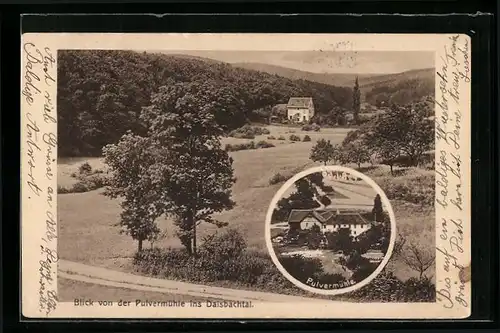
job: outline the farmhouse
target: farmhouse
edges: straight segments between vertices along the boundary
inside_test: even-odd
[[[314,116],[315,112],[313,101],[312,97],[291,97],[287,105],[287,117],[289,121],[296,122],[307,122]]]
[[[365,220],[359,213],[353,212],[336,213],[332,211],[304,210],[301,209],[291,210],[288,220],[288,222],[290,229],[301,230],[310,230],[314,225],[318,226],[323,233],[330,232],[334,232],[344,228],[348,228],[352,237],[357,237],[371,228],[371,223]]]

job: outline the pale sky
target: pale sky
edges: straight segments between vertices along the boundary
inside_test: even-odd
[[[405,71],[417,69],[434,68],[434,52],[406,51],[293,51],[185,51],[160,51],[169,54],[184,54],[188,55],[208,58],[229,63],[261,63],[291,68],[316,73],[385,74],[399,73]]]

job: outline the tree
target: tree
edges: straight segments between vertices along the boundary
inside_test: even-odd
[[[308,235],[307,236],[307,244],[309,249],[317,249],[320,247],[321,241],[323,236],[320,229],[318,225],[314,225],[309,231]]]
[[[415,270],[419,273],[419,278],[421,279],[425,276],[425,272],[434,264],[435,258],[435,254],[431,251],[426,249],[420,248],[416,243],[412,243],[408,246],[409,250],[407,251],[401,250],[400,255],[406,265]]]
[[[163,86],[152,97],[150,106],[143,108],[141,119],[148,128],[147,138],[141,139],[146,143],[140,148],[147,151],[148,158],[138,164],[135,177],[145,177],[151,186],[149,192],[135,190],[134,184],[127,180],[115,187],[118,193],[127,194],[131,192],[137,192],[132,198],[142,195],[148,196],[148,208],[152,215],[157,216],[165,215],[173,218],[175,224],[178,228],[177,235],[190,254],[197,254],[196,230],[199,223],[206,222],[221,227],[228,224],[214,219],[212,214],[233,208],[234,203],[231,199],[231,187],[235,180],[233,176],[232,159],[221,147],[220,137],[223,133],[223,128],[216,121],[221,106],[228,97],[225,91],[219,91],[210,80],[202,82],[176,83],[169,86]],[[131,144],[120,146],[111,145],[112,148],[125,155],[136,148],[132,140]],[[127,171],[115,163],[110,166],[121,180]],[[143,201],[132,201],[131,205],[142,206]]]
[[[103,150],[105,163],[107,164],[112,172],[109,183],[104,194],[112,198],[123,198],[121,204],[122,210],[119,224],[122,228],[121,232],[128,234],[134,239],[138,241],[138,251],[142,251],[143,247],[143,241],[148,239],[152,241],[160,232],[155,221],[161,214],[155,201],[155,194],[158,189],[151,175],[147,172],[147,168],[154,162],[155,157],[153,153],[150,149],[151,145],[150,139],[136,136],[127,132],[116,145],[107,145]]]
[[[317,182],[316,176],[312,178],[307,176],[296,181],[294,184],[296,191],[291,194],[287,197],[282,198],[279,200],[273,213],[273,220],[280,221],[285,221],[288,217],[292,209],[310,209],[319,208],[322,204],[317,200],[318,192],[312,179]]]
[[[310,158],[310,159],[315,162],[322,162],[326,166],[328,162],[334,158],[335,154],[334,148],[330,141],[330,140],[321,139],[319,140],[318,140],[315,146],[314,145],[311,151]]]
[[[425,152],[432,149],[434,140],[434,123],[429,117],[429,107],[424,103],[416,103],[416,104],[401,106],[393,105],[389,111],[377,118],[373,125],[372,130],[366,137],[365,142],[369,143],[373,148],[379,157],[383,158],[383,163],[392,166],[402,156],[407,157],[408,163],[411,166],[417,165]]]
[[[361,101],[361,95],[358,81],[358,77],[356,75],[355,84],[353,88],[353,116],[355,124],[359,124],[359,117]]]
[[[347,145],[343,148],[344,150],[344,154],[346,161],[352,163],[356,163],[360,169],[361,163],[370,162],[370,154],[368,150],[363,142],[356,141]]]
[[[329,233],[327,235],[327,244],[328,248],[334,251],[343,251],[343,253],[348,253],[352,251],[353,247],[353,241],[352,237],[348,228],[340,228],[338,231]]]
[[[377,194],[374,199],[374,205],[372,210],[373,220],[374,221],[382,221],[383,210],[381,198],[379,194]]]

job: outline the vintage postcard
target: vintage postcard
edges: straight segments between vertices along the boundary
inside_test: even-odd
[[[470,184],[470,37],[458,34],[124,34],[29,33],[22,36],[21,98],[22,242],[22,314],[29,318],[161,318],[457,319],[471,316],[471,281],[467,273],[471,266]]]

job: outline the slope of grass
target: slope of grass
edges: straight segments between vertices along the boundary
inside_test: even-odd
[[[85,193],[63,194],[58,195],[59,242],[58,249],[60,257],[64,259],[126,271],[132,270],[130,260],[135,253],[137,244],[128,235],[120,234],[118,225],[121,211],[119,200],[112,200],[102,195],[102,189]],[[264,236],[265,229],[265,217],[271,200],[282,184],[269,185],[269,179],[277,172],[288,172],[293,174],[313,165],[308,158],[313,142],[302,142],[292,144],[288,143],[267,149],[240,151],[230,153],[234,160],[234,168],[237,181],[233,187],[233,198],[237,204],[234,209],[219,214],[218,219],[226,221],[244,234],[250,248],[267,254]],[[400,200],[391,200],[395,214],[398,232],[427,248],[434,248],[434,236],[435,214],[433,206],[417,205]],[[166,231],[166,237],[154,244],[161,247],[177,247],[181,246],[175,234],[172,222],[161,218],[157,224]],[[391,261],[390,268],[399,278],[404,279],[415,275],[399,259]],[[59,181],[64,182],[72,179],[68,175],[84,161],[59,165]],[[340,143],[345,134],[329,128],[318,133],[330,139],[335,143]],[[377,181],[390,177],[389,171],[381,167],[366,172]],[[205,235],[215,231],[215,227],[201,224],[199,231],[200,239]],[[102,167],[102,159],[87,159],[94,167]],[[289,131],[289,128],[271,128],[272,135]],[[419,171],[419,177],[434,177],[433,172]],[[396,177],[395,182],[404,182],[406,175]]]

